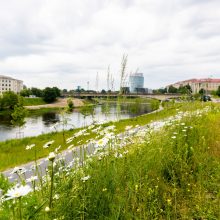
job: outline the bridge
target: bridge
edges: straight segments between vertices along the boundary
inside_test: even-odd
[[[117,93],[101,94],[103,93],[77,93],[70,95],[73,96],[75,98],[96,98],[109,97],[116,98],[120,96],[122,97],[126,97],[130,98],[134,97],[149,98],[157,99],[163,101],[169,99],[173,99],[178,98],[182,96],[181,94],[124,94],[120,95]]]

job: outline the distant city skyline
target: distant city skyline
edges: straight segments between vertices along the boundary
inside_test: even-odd
[[[42,0],[35,1],[31,0],[10,0],[6,1],[0,0],[0,26],[1,30],[0,39],[0,74],[23,80],[26,86],[43,88],[47,86],[56,86],[62,89],[76,89],[78,85],[86,89],[88,84],[90,89],[96,89],[96,76],[99,72],[99,88],[107,88],[107,69],[110,64],[110,71],[115,80],[115,88],[119,90],[120,78],[120,65],[123,54],[128,54],[128,64],[126,70],[127,74],[134,72],[138,69],[144,76],[145,80],[144,87],[151,88],[159,88],[176,82],[193,78],[220,78],[220,43],[220,16],[219,12],[220,4],[219,0],[183,0],[104,0],[78,0],[68,1],[50,0],[46,1]]]

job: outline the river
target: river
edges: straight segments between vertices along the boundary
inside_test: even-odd
[[[26,123],[20,130],[21,133],[18,133],[18,127],[13,127],[10,122],[11,120],[10,116],[0,116],[0,141],[3,141],[19,137],[23,137],[36,136],[41,134],[48,133],[54,131],[59,131],[63,129],[63,128],[67,130],[70,129],[82,127],[92,124],[95,121],[99,123],[129,118],[148,113],[152,111],[150,104],[138,104],[125,103],[121,104],[113,103],[107,103],[91,107],[85,107],[80,109],[76,109],[70,113],[62,113],[58,111],[52,110],[41,114],[37,113],[33,113],[25,119]]]

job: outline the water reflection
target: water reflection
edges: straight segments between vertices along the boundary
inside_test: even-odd
[[[58,113],[54,112],[47,112],[46,114],[45,112],[42,116],[42,120],[45,126],[51,126],[49,125],[54,124],[60,121],[60,117]]]
[[[10,126],[11,125],[11,121],[12,119],[10,115],[0,115],[0,124],[5,124],[6,126]]]
[[[86,126],[96,121],[100,122],[104,122],[134,117],[143,114],[147,113],[151,111],[150,105],[146,104],[136,103],[106,103],[106,104],[95,106],[84,107],[79,110],[76,110],[68,114],[61,115],[61,113],[53,111],[45,113],[41,115],[31,115],[31,117],[27,117],[25,126],[22,128],[22,132],[24,132],[24,136],[33,136],[54,131],[54,125],[56,125],[56,130],[62,130],[64,125],[64,120],[66,120],[65,129],[69,129],[74,128]],[[11,139],[16,137],[17,128],[13,127],[10,122],[12,118],[9,116],[0,116],[0,141]]]

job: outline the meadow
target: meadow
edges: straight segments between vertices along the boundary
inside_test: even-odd
[[[13,186],[2,177],[0,184],[2,191],[0,214],[0,219],[107,219],[220,219],[220,109],[218,105],[195,103],[175,104],[167,103],[164,110],[130,120],[125,120],[118,122],[105,124],[101,126],[92,126],[83,130],[81,134],[92,133],[101,133],[100,137],[89,137],[96,149],[94,153],[85,155],[81,158],[76,158],[67,164],[55,151],[53,147],[59,145],[58,140],[46,148],[49,154],[48,158],[50,165],[45,176],[40,176],[40,170],[36,169],[36,175],[27,180],[22,172],[14,171],[22,180],[22,185]],[[75,140],[74,132],[66,140],[70,146]],[[34,154],[34,147],[30,147],[27,152]],[[115,135],[123,131],[123,138]],[[74,146],[71,150],[74,155]],[[33,143],[29,140],[29,146]],[[40,144],[37,148],[43,148]],[[165,117],[165,122],[161,124]],[[155,120],[159,123],[154,124]]]

